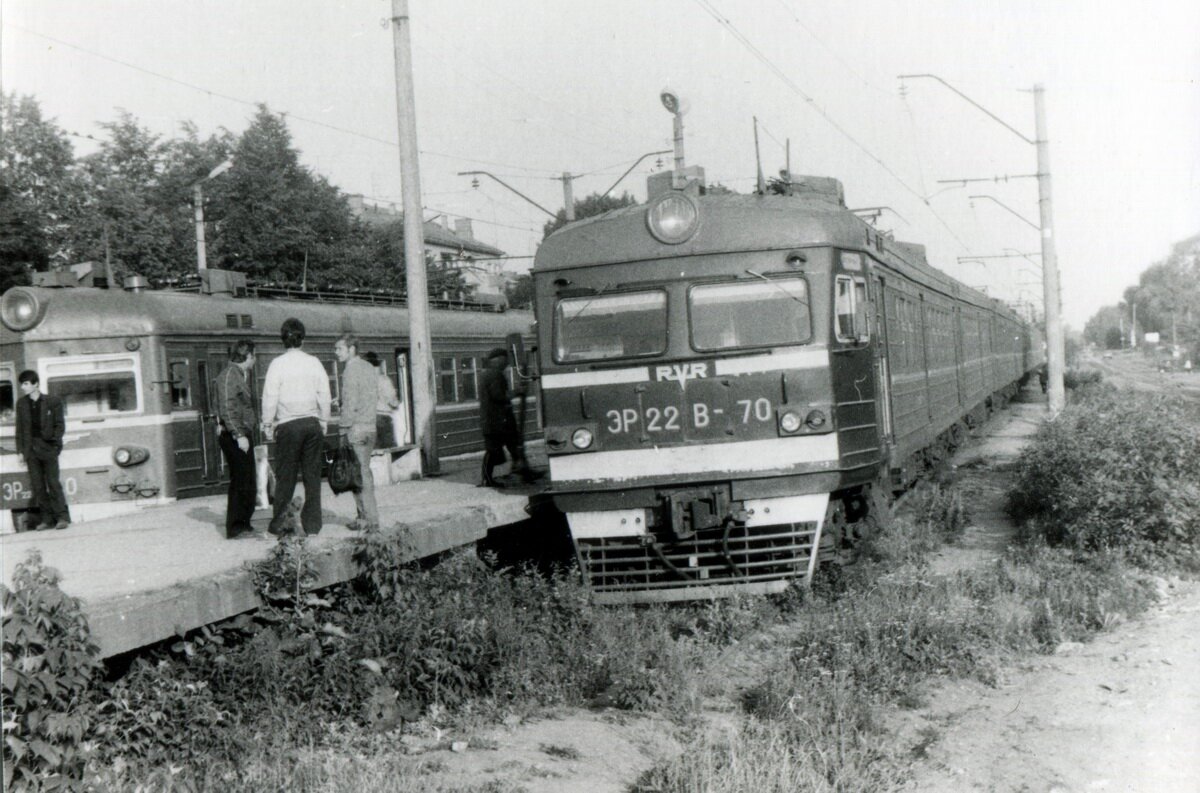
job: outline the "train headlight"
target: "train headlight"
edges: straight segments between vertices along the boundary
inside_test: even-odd
[[[12,330],[20,332],[30,329],[41,320],[45,306],[36,293],[18,287],[7,290],[0,300],[0,321]]]
[[[784,432],[793,433],[800,429],[802,422],[801,417],[796,413],[790,410],[783,413],[780,417],[780,427]]]
[[[669,244],[679,244],[688,240],[696,231],[699,225],[699,207],[691,196],[681,192],[670,192],[661,196],[652,203],[647,210],[646,221],[651,234],[661,242]]]
[[[572,444],[577,449],[583,450],[591,447],[594,439],[592,432],[585,428],[580,428],[575,430],[572,436]]]
[[[145,461],[149,456],[149,451],[145,448],[133,446],[122,446],[113,451],[113,459],[116,464],[122,467],[126,467],[139,464]]]
[[[827,416],[820,410],[812,410],[807,415],[805,419],[805,424],[812,429],[818,429],[824,426],[827,422]]]

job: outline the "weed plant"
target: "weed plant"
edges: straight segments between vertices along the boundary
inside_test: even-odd
[[[1086,552],[1122,552],[1139,564],[1155,567],[1177,566],[1200,571],[1200,419],[1194,406],[1173,398],[1100,387],[1081,390],[1055,421],[1047,423],[1017,461],[1018,477],[1007,504],[1010,515],[1025,526],[1025,536]]]

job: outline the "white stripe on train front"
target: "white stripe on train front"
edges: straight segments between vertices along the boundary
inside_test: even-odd
[[[837,433],[727,443],[597,452],[550,457],[550,478],[557,483],[606,481],[621,482],[638,478],[677,475],[726,475],[730,473],[778,470],[799,464],[828,463],[832,466],[838,462],[839,452]]]
[[[115,465],[112,455],[114,450],[112,446],[77,449],[65,449],[59,454],[58,463],[61,471],[76,469],[97,468]],[[27,467],[16,454],[4,454],[0,459],[0,470],[10,474],[27,471]]]
[[[726,376],[792,369],[807,369],[829,367],[829,353],[826,347],[813,347],[779,353],[717,359],[714,363],[714,376]],[[576,387],[647,382],[651,379],[652,366],[544,374],[541,379],[541,387],[548,390]]]

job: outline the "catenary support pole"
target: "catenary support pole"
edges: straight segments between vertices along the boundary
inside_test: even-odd
[[[416,442],[420,445],[424,470],[432,475],[438,473],[439,467],[434,419],[434,381],[427,293],[427,278],[423,234],[423,216],[420,187],[414,87],[412,76],[412,60],[407,0],[392,0],[392,25],[393,31],[404,232],[404,248],[409,326],[413,413]]]
[[[573,176],[569,173],[565,171],[562,175],[565,215],[567,222],[571,222],[575,220],[575,212],[573,194]]]
[[[203,205],[202,180],[193,185],[194,220],[197,258],[197,272],[203,274],[206,270],[206,248]]]
[[[1065,345],[1062,325],[1058,267],[1053,223],[1051,178],[1044,101],[1044,87],[1038,83],[1034,88],[1037,164],[1043,275],[1043,293],[1047,348],[1048,378],[1047,386],[1048,404],[1051,415],[1057,415],[1065,405],[1064,371],[1065,367]]]

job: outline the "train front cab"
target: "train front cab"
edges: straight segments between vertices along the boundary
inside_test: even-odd
[[[598,602],[654,602],[719,596],[736,592],[777,592],[814,571],[824,523],[833,521],[840,532],[862,515],[881,460],[877,395],[881,362],[873,342],[868,273],[863,255],[826,247],[696,257],[572,271],[569,278],[545,272],[540,328],[542,385],[553,500],[568,519],[581,568]],[[612,282],[626,284],[619,292],[603,289]]]
[[[60,476],[73,522],[106,517],[173,500],[174,471],[162,451],[167,448],[170,416],[166,405],[159,398],[158,353],[151,337],[136,335],[85,340],[22,337],[8,332],[0,345],[0,514],[4,532],[14,530],[27,516],[32,494],[27,468],[15,452],[15,401],[20,395],[16,379],[22,369],[37,371],[41,390],[63,400],[65,417],[64,448],[59,456]],[[25,290],[44,303],[53,298],[46,290]]]

